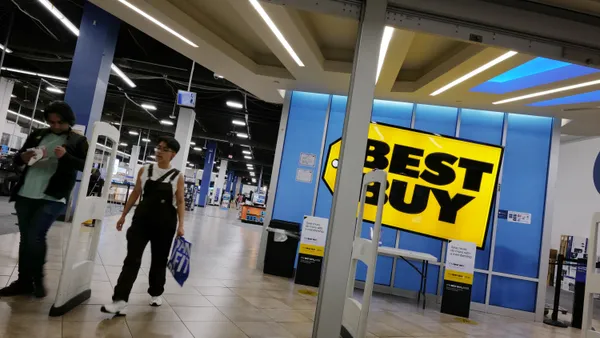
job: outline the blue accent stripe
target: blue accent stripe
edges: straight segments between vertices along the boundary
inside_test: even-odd
[[[494,94],[503,94],[565,80],[596,73],[600,71],[597,69],[544,58],[536,58],[485,82],[471,89],[472,92],[480,92]]]

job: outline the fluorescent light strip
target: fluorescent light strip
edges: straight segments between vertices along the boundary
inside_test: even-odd
[[[298,56],[274,23],[260,4],[257,0],[249,0],[251,4],[268,26],[286,50],[298,65],[300,68],[305,66]],[[119,1],[125,1],[121,0]]]
[[[383,65],[392,36],[393,36],[394,28],[389,26],[386,26],[384,30],[384,31],[381,43],[380,48],[378,63],[375,83],[377,83]]]
[[[69,78],[67,78],[51,75],[24,70],[12,68],[4,67],[0,69],[10,72],[28,75],[57,80],[67,82]]]
[[[71,32],[77,36],[79,36],[80,32],[78,28],[65,17],[54,5],[47,0],[37,0],[47,9],[68,28]]]
[[[155,106],[151,104],[148,104],[144,103],[140,105],[142,106],[140,107],[153,111],[157,110],[156,106]]]
[[[162,28],[186,43],[195,48],[198,48],[198,45],[197,45],[177,32],[171,28],[167,26],[150,15],[138,8],[132,4],[125,0],[120,0],[118,1],[134,11],[155,24]]]
[[[132,88],[136,88],[136,84],[121,71],[116,65],[112,64],[111,63],[111,68],[126,84]]]
[[[242,103],[234,101],[226,101],[226,105],[231,108],[240,109],[244,108],[244,105]]]
[[[514,51],[510,51],[497,58],[483,65],[472,71],[453,81],[430,94],[430,96],[434,96],[438,95],[459,84],[469,79],[502,62],[510,58],[518,53]]]
[[[571,90],[586,87],[600,84],[600,80],[593,80],[595,81],[590,81],[573,85],[566,86],[552,89],[533,93],[516,97],[498,101],[492,103],[496,105],[513,102],[527,99],[537,97],[548,95],[552,94]]]
[[[0,50],[5,50],[7,54],[8,52],[9,54],[13,52],[11,49],[5,47],[4,45],[0,44]]]

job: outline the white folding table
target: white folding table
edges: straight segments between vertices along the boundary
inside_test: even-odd
[[[395,248],[387,247],[381,247],[381,245],[378,249],[378,254],[402,259],[410,265],[421,277],[420,286],[418,295],[417,300],[417,304],[419,304],[421,295],[422,294],[424,299],[423,304],[423,308],[425,308],[426,302],[426,287],[428,268],[429,262],[436,262],[438,261],[436,257],[430,254],[419,252]],[[421,261],[421,270],[414,264],[409,260],[416,260]]]

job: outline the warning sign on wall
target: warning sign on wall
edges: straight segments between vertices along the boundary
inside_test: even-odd
[[[388,172],[388,178],[382,224],[387,226],[446,240],[454,239],[474,243],[479,247],[483,247],[491,208],[496,189],[503,148],[498,146],[478,143],[381,124],[371,123],[369,133],[364,168],[364,173],[378,168]],[[341,142],[341,138],[329,146],[324,173],[322,179],[332,193],[336,178]],[[373,185],[368,189],[364,214],[365,221],[375,222],[375,217],[379,186]]]

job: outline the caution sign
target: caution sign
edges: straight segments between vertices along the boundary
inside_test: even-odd
[[[295,283],[303,285],[318,287],[320,282],[321,270],[323,260],[326,241],[326,237],[328,226],[328,219],[311,216],[305,216],[303,222],[299,250],[298,262],[295,277]]]
[[[376,169],[388,171],[388,178],[382,224],[386,226],[447,240],[455,239],[473,243],[482,248],[484,244],[492,204],[495,193],[503,151],[503,147],[466,141],[388,125],[371,123],[369,133],[364,166],[364,173]],[[341,143],[340,139],[330,145],[322,178],[332,194],[335,184]],[[367,193],[363,220],[371,222],[375,221],[377,200],[380,187],[372,184]]]

